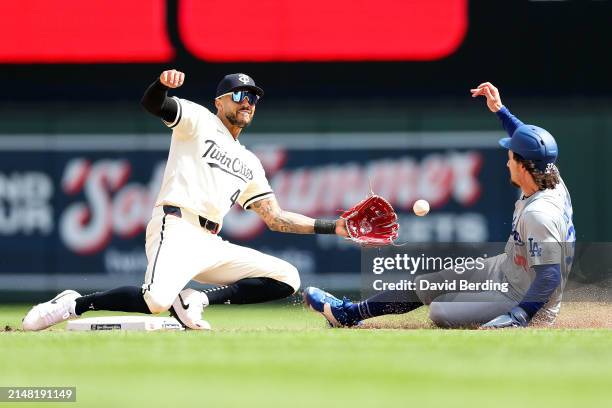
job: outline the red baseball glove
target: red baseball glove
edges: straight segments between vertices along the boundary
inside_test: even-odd
[[[343,213],[340,217],[345,220],[347,231],[351,240],[358,243],[363,246],[372,247],[378,247],[392,244],[398,237],[399,224],[397,222],[397,215],[391,205],[382,197],[375,195],[371,195]]]

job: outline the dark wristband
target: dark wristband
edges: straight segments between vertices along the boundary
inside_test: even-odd
[[[151,87],[154,89],[164,92],[169,90],[170,88],[163,84],[162,83],[160,78],[156,78],[158,79],[153,83]]]
[[[314,225],[314,233],[317,234],[335,234],[336,222],[332,220],[330,220],[316,219]]]

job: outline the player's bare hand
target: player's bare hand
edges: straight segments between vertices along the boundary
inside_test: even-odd
[[[336,220],[336,226],[335,231],[336,235],[343,237],[349,237],[348,233],[346,229],[346,223],[344,219],[340,218]]]
[[[184,72],[179,71],[172,69],[174,70],[167,70],[163,72],[160,76],[160,82],[169,88],[178,88],[183,84],[185,76]]]
[[[492,84],[487,82],[481,84],[476,88],[470,90],[472,97],[485,96],[486,98],[487,105],[491,112],[496,112],[500,110],[503,105],[501,99],[498,89]]]

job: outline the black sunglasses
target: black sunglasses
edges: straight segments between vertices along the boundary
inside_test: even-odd
[[[247,99],[249,104],[255,106],[257,103],[260,97],[256,94],[248,90],[238,90],[230,93],[228,93],[223,95],[231,94],[233,102],[237,103],[241,103],[245,98]]]

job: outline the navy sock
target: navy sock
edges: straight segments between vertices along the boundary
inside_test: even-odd
[[[412,302],[406,301],[407,293],[399,291],[386,291],[375,295],[361,302],[355,303],[348,309],[347,314],[356,321],[389,314],[401,314],[409,312],[423,305],[421,302]]]
[[[75,311],[78,316],[89,310],[99,310],[114,311],[133,312],[151,314],[151,313],[145,301],[141,287],[133,286],[125,286],[102,292],[98,292],[80,297],[76,299],[76,304]]]
[[[221,304],[225,303],[236,304],[248,304],[265,302],[284,298],[289,296],[294,293],[293,288],[289,285],[271,278],[260,277],[262,278],[244,278],[232,284],[211,289],[204,291],[209,300],[209,304]]]

